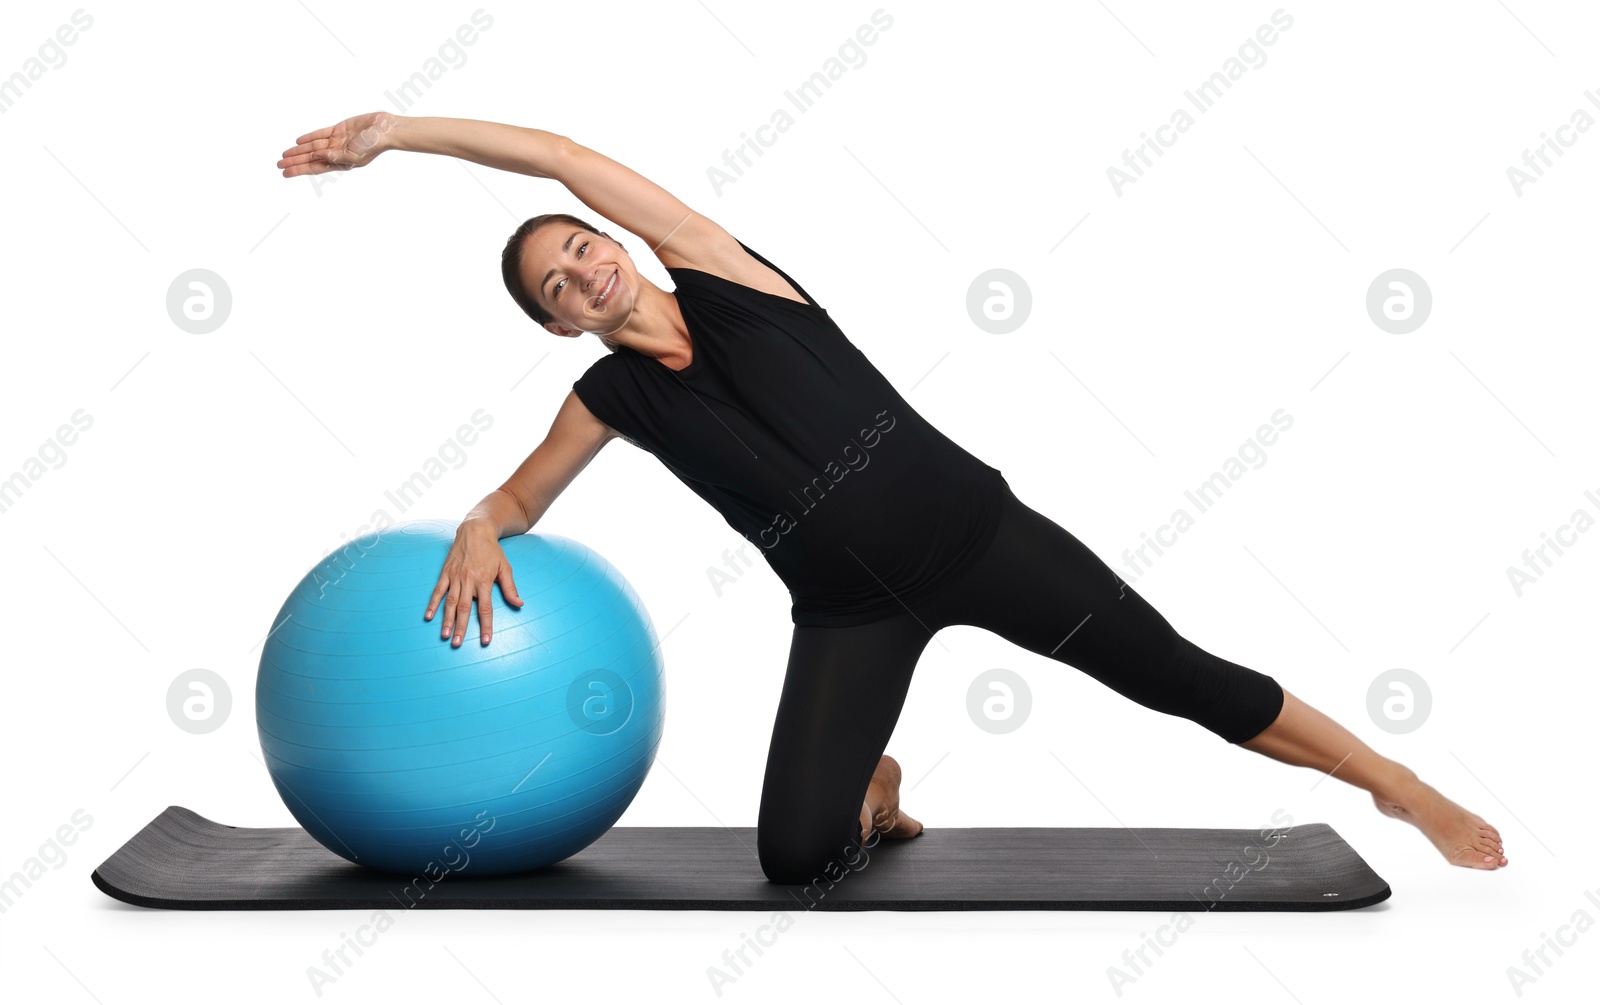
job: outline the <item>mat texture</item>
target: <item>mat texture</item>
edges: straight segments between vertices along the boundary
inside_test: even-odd
[[[235,910],[375,908],[936,911],[979,910],[1316,911],[1356,909],[1388,899],[1391,889],[1327,823],[1294,824],[1286,833],[1243,829],[1126,828],[929,828],[912,840],[879,842],[861,857],[821,871],[812,884],[790,886],[767,883],[756,857],[754,827],[614,827],[586,850],[546,869],[510,877],[466,878],[438,868],[430,878],[378,873],[331,854],[300,828],[234,828],[174,805],[169,807],[98,867],[92,881],[110,897],[142,907],[194,910]]]

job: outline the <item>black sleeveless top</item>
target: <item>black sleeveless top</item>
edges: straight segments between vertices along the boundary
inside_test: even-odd
[[[791,620],[795,625],[852,626],[896,614],[975,562],[995,535],[1007,485],[1000,471],[970,454],[922,418],[804,290],[776,266],[740,242],[745,251],[783,277],[807,302],[801,303],[695,269],[667,268],[692,343],[691,364],[679,371],[625,346],[597,360],[572,386],[590,412],[635,445],[651,453],[760,551],[792,596]]]

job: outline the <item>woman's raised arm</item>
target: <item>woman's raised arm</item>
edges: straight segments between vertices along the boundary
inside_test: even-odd
[[[502,170],[559,181],[590,209],[644,240],[665,266],[692,266],[745,257],[731,236],[660,186],[622,164],[563,135],[536,128],[461,118],[398,116],[382,111],[367,113],[300,137],[278,163],[285,177],[362,167],[388,149],[449,155]]]

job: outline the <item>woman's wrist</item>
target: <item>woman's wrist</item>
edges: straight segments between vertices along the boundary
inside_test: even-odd
[[[412,151],[417,151],[415,131],[417,120],[413,117],[391,114],[390,122],[382,137],[382,143],[385,149]]]
[[[461,521],[457,529],[457,536],[462,537],[476,535],[485,535],[492,539],[498,540],[500,533],[500,529],[494,518],[490,515],[479,512],[474,512]]]

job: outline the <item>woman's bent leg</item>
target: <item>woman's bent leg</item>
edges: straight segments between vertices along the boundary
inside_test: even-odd
[[[860,819],[869,784],[899,717],[918,658],[932,636],[914,617],[904,614],[864,625],[839,628],[796,625],[767,760],[757,830],[758,855],[763,872],[772,883],[831,884],[864,865]]]

